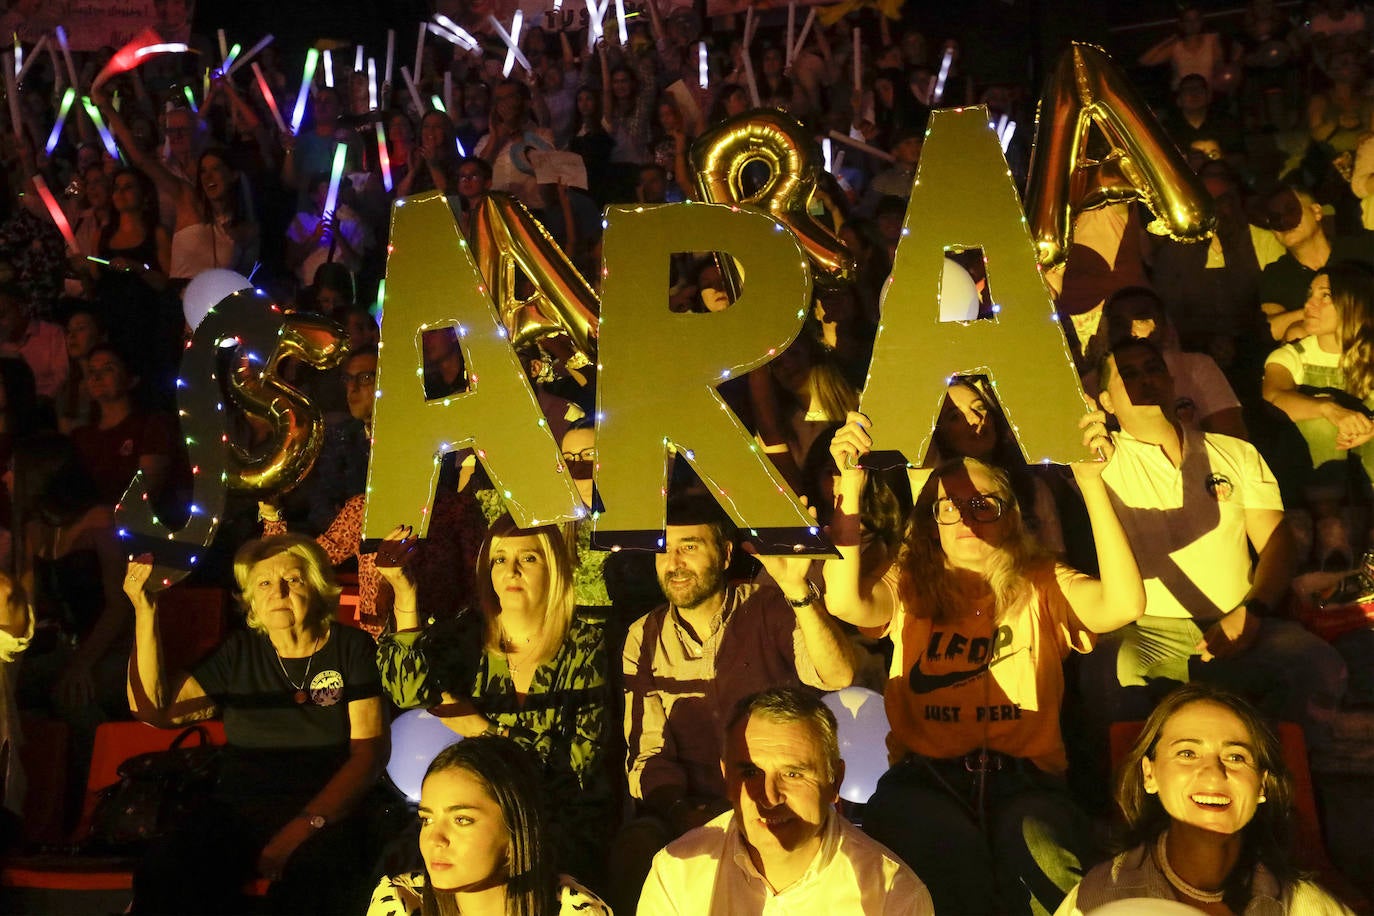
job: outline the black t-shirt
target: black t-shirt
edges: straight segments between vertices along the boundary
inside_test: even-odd
[[[1289,311],[1302,308],[1306,301],[1309,286],[1317,271],[1305,266],[1286,251],[1280,258],[1265,267],[1260,278],[1259,292],[1261,303],[1275,302]],[[1351,260],[1374,266],[1374,231],[1365,230],[1356,235],[1338,236],[1331,239],[1331,253],[1327,261],[1328,266],[1344,260]]]
[[[349,702],[380,696],[381,687],[372,640],[362,631],[335,624],[328,639],[311,658],[279,658],[267,637],[247,630],[231,634],[214,653],[191,672],[199,684],[219,705],[231,751],[217,794],[230,798],[274,796],[283,799],[307,799],[323,786],[348,756],[350,736]],[[304,703],[296,703],[297,685],[304,683]]]

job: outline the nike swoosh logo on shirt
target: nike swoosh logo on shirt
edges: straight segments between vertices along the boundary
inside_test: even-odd
[[[921,658],[919,655],[909,675],[909,685],[912,692],[918,695],[957,685],[987,673],[991,666],[1002,662],[1024,651],[1025,646],[1005,655],[1000,656],[975,668],[964,671],[949,672],[942,674],[933,675],[923,672],[920,667]]]

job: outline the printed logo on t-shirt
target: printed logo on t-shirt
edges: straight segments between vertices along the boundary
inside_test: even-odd
[[[323,707],[327,707],[335,705],[342,699],[344,683],[341,673],[336,670],[326,670],[318,673],[312,680],[310,684],[310,700],[312,705]]]
[[[1213,498],[1220,502],[1226,502],[1230,500],[1235,489],[1232,482],[1226,475],[1213,473],[1207,479],[1205,485],[1208,492]]]
[[[1004,625],[998,627],[993,638],[979,637],[970,639],[956,632],[947,634],[942,631],[933,632],[926,652],[918,656],[909,676],[909,686],[913,693],[920,695],[960,684],[985,674],[990,667],[1012,657],[1024,648],[1008,653],[1003,652],[1013,641],[1012,627]],[[951,660],[962,658],[977,666],[969,669],[951,671],[941,674],[932,674],[921,670],[922,657],[932,660],[940,659]]]

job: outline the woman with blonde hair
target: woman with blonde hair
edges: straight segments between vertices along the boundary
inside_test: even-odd
[[[235,555],[234,571],[247,628],[231,633],[212,654],[189,671],[167,671],[164,665],[155,592],[149,590],[151,556],[131,560],[123,587],[135,611],[135,644],[129,666],[128,695],[133,715],[160,727],[178,727],[213,717],[223,718],[228,747],[212,796],[170,835],[154,843],[134,874],[134,913],[243,912],[249,909],[240,889],[255,874],[272,880],[267,909],[286,913],[334,913],[359,910],[367,894],[366,871],[375,847],[369,843],[367,794],[375,787],[390,749],[371,639],[359,630],[332,624],[339,593],[327,558],[315,542],[293,534],[247,542]]]
[[[1144,588],[1135,560],[1101,478],[1102,462],[1090,460],[1070,465],[1084,497],[1097,549],[1101,579],[1089,577],[1053,559],[1026,530],[1007,472],[970,457],[950,462],[933,471],[915,502],[900,555],[883,576],[861,569],[857,510],[868,471],[859,464],[872,450],[871,421],[853,412],[830,446],[841,475],[830,532],[842,558],[825,563],[826,607],[838,618],[894,640],[894,653],[885,690],[890,767],[868,804],[865,831],[902,857],[928,886],[939,914],[1051,912],[1076,881],[1086,826],[1063,782],[1068,760],[1059,725],[1067,655],[1091,650],[1095,637],[1137,619],[1144,612]],[[1109,449],[1104,414],[1096,410],[1080,422],[1087,449]]]
[[[540,763],[542,777],[560,803],[552,831],[563,862],[590,881],[601,867],[609,792],[603,758],[609,726],[608,660],[604,617],[575,607],[572,551],[561,527],[550,525],[522,530],[506,515],[492,525],[478,555],[476,615],[461,614],[454,625],[422,626],[415,586],[399,566],[378,566],[395,591],[395,632],[383,634],[376,650],[384,688],[400,707],[432,706],[448,727],[463,736],[500,733],[534,752]]]

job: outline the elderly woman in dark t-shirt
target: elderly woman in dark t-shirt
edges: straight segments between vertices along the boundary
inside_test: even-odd
[[[268,901],[271,911],[334,913],[360,909],[367,899],[366,834],[358,814],[364,796],[374,787],[388,753],[388,741],[372,642],[363,632],[330,624],[339,592],[321,548],[307,538],[285,535],[246,543],[235,556],[235,573],[248,629],[231,634],[212,655],[189,672],[164,671],[154,601],[145,588],[152,569],[148,557],[131,561],[124,589],[135,607],[136,627],[128,691],[134,714],[166,728],[221,715],[229,746],[213,798],[168,840],[153,847],[134,876],[134,912],[242,912],[241,886],[256,873],[273,881]]]

